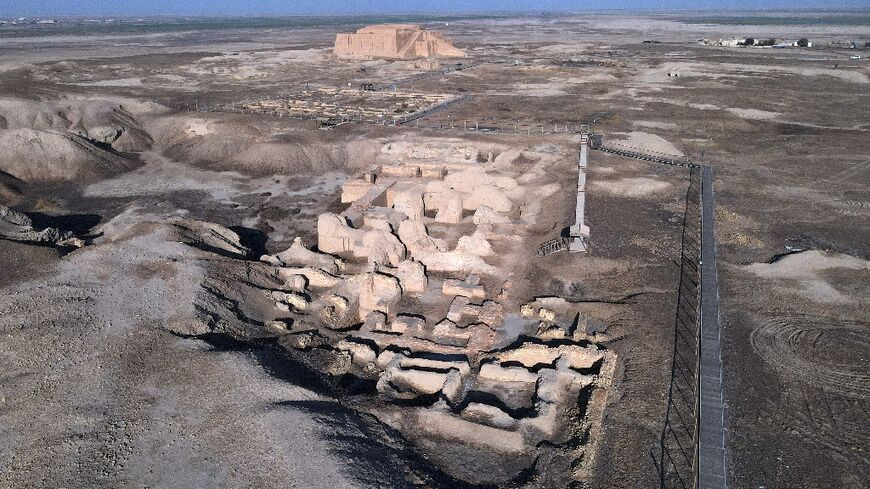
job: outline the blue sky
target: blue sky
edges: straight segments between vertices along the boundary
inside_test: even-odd
[[[657,10],[680,9],[749,9],[842,8],[870,8],[870,0],[613,0],[609,1],[569,0],[434,0],[425,1],[405,0],[45,0],[0,0],[0,16],[15,16],[82,15],[105,16],[177,14],[198,15],[314,14],[416,12],[512,10],[642,9]]]

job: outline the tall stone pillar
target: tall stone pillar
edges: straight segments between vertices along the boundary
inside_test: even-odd
[[[587,252],[587,243],[590,232],[589,227],[584,224],[585,210],[585,201],[587,158],[588,150],[589,134],[585,132],[581,134],[581,147],[578,165],[578,174],[577,191],[575,215],[575,223],[569,229],[570,240],[569,245],[569,251],[574,252]]]

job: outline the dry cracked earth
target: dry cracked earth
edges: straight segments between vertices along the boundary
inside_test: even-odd
[[[745,18],[620,14],[450,18],[449,28],[431,18],[409,19],[446,32],[477,66],[442,74],[414,61],[337,61],[329,51],[335,34],[385,19],[254,19],[0,28],[0,468],[0,487],[641,487],[658,485],[655,457],[665,411],[674,336],[682,220],[689,182],[686,170],[591,152],[586,199],[590,253],[537,256],[538,245],[559,235],[573,221],[579,135],[447,130],[468,119],[486,127],[592,125],[608,143],[686,157],[714,167],[729,478],[732,487],[863,487],[870,476],[868,398],[870,153],[868,107],[870,68],[844,41],[870,39],[870,30],[860,15],[819,15],[811,21],[785,13]],[[329,130],[289,118],[214,110],[246,99],[296,97],[310,82],[332,87],[410,79],[400,90],[422,94],[474,96],[409,128],[347,123]],[[329,227],[323,223],[351,208],[346,189],[359,187],[373,166],[393,185],[364,209],[366,230]],[[699,45],[695,39],[749,37],[813,38],[813,49],[731,48]],[[324,231],[347,247],[325,253]],[[425,180],[435,167],[449,167],[448,176]]]

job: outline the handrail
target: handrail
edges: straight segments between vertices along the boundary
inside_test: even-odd
[[[699,266],[697,270],[699,281],[697,289],[697,310],[696,314],[697,320],[696,349],[695,382],[696,395],[694,412],[695,414],[695,419],[693,441],[692,482],[695,489],[699,488],[700,476],[699,464],[700,458],[700,423],[701,371],[701,352],[704,323],[701,308],[703,301],[703,288],[701,284],[703,281],[703,269]],[[703,205],[705,186],[703,183],[703,177],[699,176],[701,179],[699,191],[699,206]],[[700,228],[699,235],[704,225],[704,213],[702,209],[699,213]],[[703,236],[698,250],[700,255],[703,244]],[[699,255],[699,261],[703,259]]]
[[[686,193],[680,249],[680,270],[675,317],[671,372],[664,423],[659,440],[658,473],[660,488],[697,488],[699,423],[698,408],[699,403],[700,301],[700,267],[696,264],[700,259],[700,249],[694,245],[695,241],[690,234],[700,232],[699,226],[695,226],[693,221],[700,212],[700,199],[695,199],[695,194],[700,192],[700,182],[699,173],[695,167],[688,167],[690,171],[690,182]],[[694,307],[688,308],[687,301],[693,301]],[[679,456],[675,456],[671,451],[679,451]]]
[[[691,162],[688,158],[680,159],[675,155],[666,155],[670,157],[659,156],[650,152],[631,151],[626,149],[616,148],[617,147],[598,145],[599,146],[592,145],[591,148],[602,152],[620,155],[657,163],[690,168],[701,168],[701,165]]]

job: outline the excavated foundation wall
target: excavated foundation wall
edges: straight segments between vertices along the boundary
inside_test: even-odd
[[[561,460],[560,477],[581,479],[585,462],[594,458],[594,443],[589,439],[600,423],[601,396],[607,392],[616,360],[596,336],[601,320],[580,313],[578,306],[558,297],[529,297],[511,283],[515,268],[535,247],[527,247],[524,240],[539,204],[556,195],[559,184],[540,185],[554,159],[551,155],[517,151],[450,161],[440,149],[394,148],[391,143],[381,151],[418,154],[395,163],[372,166],[343,185],[344,212],[319,216],[317,248],[306,247],[299,239],[285,252],[261,257],[285,287],[266,293],[276,308],[263,323],[288,348],[320,374],[338,383],[367,386],[361,392],[372,400],[357,405],[402,433],[450,475],[472,483],[515,483],[530,475],[544,452]],[[511,170],[511,160],[522,158],[538,161],[527,173]]]

